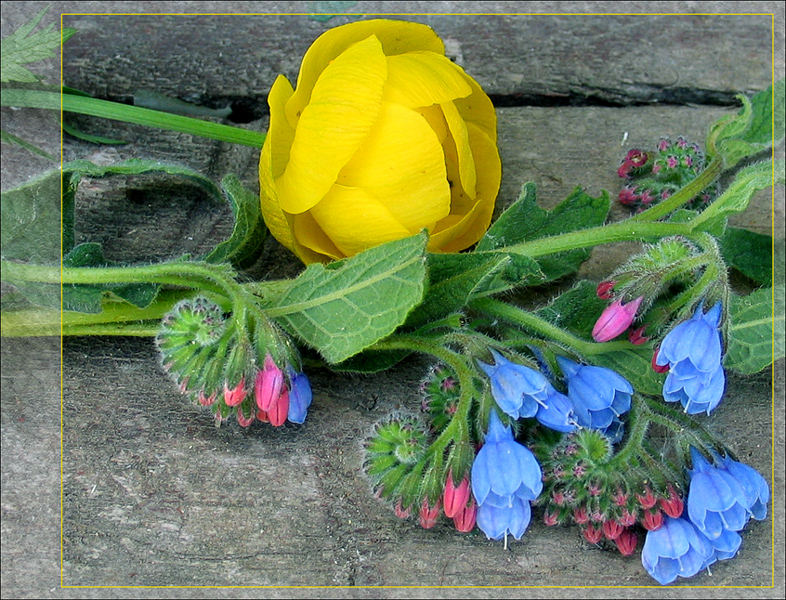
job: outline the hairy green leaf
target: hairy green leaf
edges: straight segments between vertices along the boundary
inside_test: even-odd
[[[784,285],[778,285],[773,288],[762,288],[746,296],[733,296],[729,308],[728,347],[724,361],[724,367],[745,374],[749,374],[759,372],[784,355]]]
[[[718,240],[722,255],[727,265],[737,270],[760,285],[772,286],[772,240],[770,236],[764,235],[744,229],[729,227],[722,237]]]
[[[596,286],[589,281],[583,280],[571,289],[557,297],[548,305],[536,311],[537,315],[562,328],[584,339],[590,338],[591,332],[596,320],[607,305],[609,301],[598,298],[596,292]]]
[[[269,296],[267,313],[284,327],[315,349],[330,363],[338,363],[360,352],[375,342],[387,336],[403,323],[409,313],[422,299],[425,286],[425,246],[427,239],[425,233],[415,236],[383,244],[352,257],[326,265],[312,264],[277,296]]]
[[[267,231],[262,215],[259,197],[245,187],[235,175],[228,175],[222,181],[222,188],[231,206],[235,221],[231,237],[219,244],[209,253],[205,257],[205,261],[211,263],[229,262],[238,268],[247,268],[252,265],[259,256]]]
[[[712,229],[720,219],[724,219],[732,214],[744,211],[755,192],[771,187],[774,181],[781,184],[784,180],[784,161],[776,161],[774,168],[771,160],[752,164],[740,170],[726,190],[699,215],[693,220],[694,224],[698,229],[705,230]]]
[[[61,206],[60,208],[61,175],[59,170],[53,170],[19,187],[2,193],[0,204],[0,216],[2,223],[0,230],[0,254],[5,261],[9,259],[48,264],[59,264],[60,252],[60,244]],[[67,212],[73,210],[73,204],[64,206]],[[66,214],[64,220],[71,218]]]
[[[152,160],[134,158],[108,165],[98,165],[86,160],[76,160],[63,164],[63,170],[90,177],[103,177],[113,175],[140,175],[153,172],[160,172],[188,179],[206,191],[212,199],[219,201],[223,196],[219,188],[211,179],[192,169],[178,165],[170,164]]]
[[[598,198],[593,198],[578,187],[563,201],[549,212],[537,206],[535,184],[530,182],[524,185],[517,201],[502,213],[478,244],[475,252],[496,251],[505,251],[505,248],[523,242],[600,225],[605,221],[610,205],[608,195],[605,191]],[[544,278],[539,283],[550,281],[574,272],[590,256],[589,249],[577,249],[547,256],[536,259]]]
[[[428,287],[422,303],[414,309],[405,323],[406,328],[417,327],[439,320],[453,313],[461,311],[470,300],[479,296],[492,294],[508,290],[526,281],[539,280],[541,276],[537,263],[528,257],[507,255],[503,253],[464,253],[462,254],[429,254],[426,262]]]
[[[780,80],[773,85],[756,94],[750,99],[742,95],[738,96],[743,105],[737,114],[724,117],[710,127],[706,145],[710,154],[721,154],[727,168],[733,167],[742,160],[770,147],[784,137],[784,80]]]

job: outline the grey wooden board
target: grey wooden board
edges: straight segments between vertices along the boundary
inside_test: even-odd
[[[319,370],[311,374],[316,397],[305,426],[276,430],[254,424],[247,432],[232,424],[216,430],[208,413],[185,403],[159,368],[149,339],[67,339],[63,351],[63,580],[66,585],[552,585],[653,585],[638,561],[586,545],[574,528],[545,528],[536,516],[524,539],[506,550],[477,532],[460,536],[444,521],[428,532],[411,521],[400,521],[371,495],[361,471],[361,440],[375,421],[394,409],[418,410],[417,386],[427,365],[415,358],[377,377],[346,377]],[[59,350],[55,340],[3,340],[2,417],[2,596],[15,596],[258,596],[259,590],[218,589],[186,590],[60,589]],[[327,25],[296,16],[300,29],[261,29],[268,16],[252,25],[228,16],[226,26],[202,29],[207,41],[193,28],[187,36],[155,17],[146,28],[93,29],[95,43],[67,46],[65,63],[81,65],[65,82],[98,94],[126,94],[126,85],[142,82],[181,97],[264,94],[276,72],[295,78],[301,50]],[[718,106],[512,107],[498,110],[504,173],[499,208],[513,200],[522,182],[535,180],[543,206],[553,206],[579,183],[593,193],[620,189],[615,169],[626,148],[652,143],[661,135],[685,134],[700,141],[708,124],[729,110]],[[426,17],[447,39],[457,38],[467,70],[500,94],[537,93],[545,81],[549,90],[627,90],[627,101],[635,101],[618,53],[611,52],[589,78],[568,56],[587,55],[614,31],[628,31],[612,18],[587,25],[587,17],[553,18],[561,33],[545,35],[545,18],[499,17],[490,33],[488,17],[467,28],[464,17]],[[212,205],[198,192],[175,181],[115,178],[85,182],[78,197],[80,240],[99,239],[113,259],[160,259],[207,247],[228,233],[227,208]],[[107,161],[136,156],[183,163],[218,178],[231,171],[255,187],[256,150],[80,117],[75,121],[87,131],[121,136],[132,143],[111,150],[68,140],[65,156]],[[746,28],[686,38],[681,23],[702,21],[696,16],[664,21],[664,30],[646,33],[671,37],[683,51],[649,52],[648,76],[630,80],[662,87],[671,80],[659,78],[699,40],[718,53],[713,60],[731,64],[729,36],[742,38],[744,68],[714,72],[707,64],[684,78],[698,88],[722,91],[762,87],[762,55]],[[737,455],[770,478],[771,382],[766,373],[749,379],[730,377],[727,398],[706,425],[732,439]],[[748,527],[739,556],[686,583],[696,585],[770,586],[772,519]],[[493,590],[336,589],[328,591],[289,589],[261,593],[281,595],[489,597]],[[45,163],[3,143],[3,189],[47,168]],[[514,56],[535,60],[514,33],[544,38],[536,58],[556,75],[528,74],[514,81],[507,76]],[[216,61],[215,45],[223,38],[249,49],[256,35],[270,52],[250,55],[258,64]],[[598,281],[636,246],[597,249],[581,273]],[[302,267],[269,239],[259,276],[293,275]],[[3,111],[3,120],[45,141],[52,122],[35,111]],[[743,224],[767,232],[770,226],[770,196],[759,194]],[[783,493],[783,403],[777,405],[775,494]],[[3,3],[3,30],[37,11],[41,3]],[[784,590],[782,553],[776,556],[777,589],[735,590],[734,594],[764,598]],[[727,597],[728,589],[659,591],[663,596]],[[506,595],[574,596],[575,589],[505,590]],[[581,595],[645,597],[653,590],[587,590]],[[773,508],[777,550],[783,542],[783,502]],[[120,10],[173,10],[170,4],[126,3]],[[782,239],[783,189],[779,188],[776,206],[778,237]],[[783,360],[775,373],[775,398],[783,397]],[[213,4],[179,3],[176,10],[217,10]],[[269,4],[239,3],[234,10],[276,10]],[[165,57],[185,46],[193,50],[178,63]],[[78,10],[119,10],[111,4],[87,3]],[[48,19],[75,6],[55,3]],[[439,2],[439,11],[465,10],[465,6]],[[307,11],[307,3],[292,3],[279,10]],[[262,131],[267,125],[262,118],[244,126]],[[277,48],[289,49],[275,60]]]

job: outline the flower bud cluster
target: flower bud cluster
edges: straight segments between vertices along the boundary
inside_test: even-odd
[[[694,294],[688,293],[679,295],[676,304],[673,298],[674,287],[689,289],[701,276],[710,263],[714,262],[715,248],[704,251],[685,238],[676,236],[662,239],[658,243],[647,246],[610,274],[609,278],[599,283],[596,292],[599,298],[612,301],[598,317],[592,332],[593,338],[599,342],[609,341],[627,332],[628,340],[635,344],[645,343],[651,336],[659,334],[663,324],[690,311],[701,298],[717,299],[725,296],[726,284],[725,279],[721,277],[696,290]]]
[[[256,420],[280,427],[285,421],[303,423],[312,400],[312,392],[308,378],[294,367],[298,360],[296,353],[270,323],[259,324],[253,336],[241,330],[234,321],[226,316],[218,305],[203,297],[180,301],[164,318],[156,340],[164,369],[173,379],[182,393],[189,396],[194,402],[211,408],[218,425],[234,413],[240,426],[247,427]]]
[[[753,468],[728,457],[715,456],[711,464],[699,451],[691,447],[692,466],[685,515],[669,515],[661,528],[648,532],[642,552],[642,564],[651,576],[662,584],[672,583],[677,577],[691,577],[717,561],[733,558],[739,549],[742,541],[739,533],[747,524],[750,518],[760,520],[766,518],[769,495],[769,487],[763,477]]]
[[[471,493],[469,473],[469,466],[473,453],[468,444],[455,444],[446,474],[440,460],[427,466],[424,459],[428,446],[428,432],[422,422],[414,416],[392,415],[386,420],[377,424],[373,433],[365,442],[366,456],[364,469],[373,483],[377,497],[390,501],[397,517],[405,519],[416,514],[420,525],[427,529],[434,527],[442,513],[452,521],[457,531],[468,532],[474,529],[476,522],[477,505]],[[440,379],[438,373],[446,374],[442,369],[435,369],[432,373],[432,379]]]
[[[584,537],[589,543],[614,545],[623,555],[630,555],[638,544],[637,526],[652,531],[659,529],[667,516],[679,516],[683,511],[682,494],[672,485],[654,486],[649,478],[621,469],[612,462],[612,449],[609,439],[596,431],[585,429],[565,437],[554,446],[539,446],[535,449],[543,467],[544,491],[538,502],[544,509],[544,524],[551,525],[574,523],[578,525]]]
[[[433,432],[440,433],[449,424],[457,410],[460,392],[457,379],[452,372],[441,366],[434,366],[429,372],[421,385],[421,390],[423,397],[421,404],[421,410],[426,413]]]
[[[698,145],[687,141],[684,137],[678,137],[675,143],[664,137],[658,141],[655,151],[649,153],[639,149],[633,149],[628,152],[617,171],[618,175],[627,182],[619,194],[619,200],[622,204],[641,211],[669,197],[696,177],[705,168],[705,158]],[[687,208],[698,209],[703,208],[717,196],[717,187],[714,185],[703,190]]]

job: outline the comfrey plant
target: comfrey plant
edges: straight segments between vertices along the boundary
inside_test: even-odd
[[[772,314],[783,302],[783,287],[772,284],[770,238],[728,226],[728,216],[744,211],[754,192],[784,180],[783,165],[757,156],[783,137],[783,120],[773,119],[772,107],[783,105],[783,81],[751,98],[740,96],[741,109],[713,124],[703,148],[681,137],[659,140],[655,151],[630,149],[616,172],[626,180],[618,201],[636,210],[629,218],[609,223],[609,194],[593,197],[579,187],[549,212],[538,205],[533,182],[491,223],[502,174],[494,106],[477,81],[445,55],[443,42],[428,26],[410,21],[365,19],[325,31],[306,54],[295,87],[279,75],[268,94],[270,122],[267,134],[98,100],[64,90],[54,101],[48,89],[3,87],[3,104],[107,115],[141,124],[155,125],[253,147],[259,152],[259,194],[247,190],[234,175],[225,176],[220,185],[189,169],[139,160],[104,167],[79,160],[22,189],[3,194],[3,284],[14,293],[3,304],[3,335],[133,335],[154,337],[162,366],[180,392],[206,412],[206,420],[254,433],[262,425],[304,424],[313,398],[307,371],[371,373],[390,368],[414,352],[434,361],[423,382],[420,412],[401,409],[379,421],[365,440],[363,467],[376,496],[398,516],[431,530],[447,519],[459,533],[480,532],[473,543],[525,543],[533,517],[549,526],[576,525],[586,543],[633,555],[641,545],[641,564],[657,582],[665,585],[741,553],[743,528],[766,517],[770,487],[760,473],[733,458],[736,440],[718,439],[699,421],[723,407],[727,375],[759,373],[783,354],[774,350]],[[142,175],[153,170],[184,177],[231,205],[235,220],[231,236],[202,255],[132,266],[109,265],[95,242],[75,243],[74,200],[81,176]],[[307,267],[293,279],[256,281],[250,268],[268,259],[262,241],[267,231]],[[590,249],[620,242],[640,242],[641,248],[599,282],[577,278]],[[570,279],[548,305],[536,307],[524,290]],[[61,249],[30,245],[47,225],[60,230]],[[731,268],[747,277],[756,291],[743,295],[729,283]],[[61,192],[62,216],[51,196],[53,188]]]

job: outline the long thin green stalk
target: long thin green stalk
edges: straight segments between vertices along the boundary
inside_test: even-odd
[[[36,90],[16,89],[6,89],[2,91],[0,103],[4,106],[26,107],[71,112],[186,133],[217,140],[254,147],[261,148],[266,136],[262,133],[241,128],[125,104],[83,96]]]

